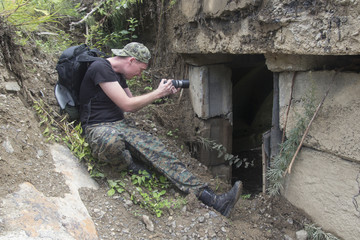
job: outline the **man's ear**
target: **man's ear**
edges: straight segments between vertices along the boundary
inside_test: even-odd
[[[137,60],[136,59],[135,57],[130,57],[129,60],[130,63],[132,63]]]

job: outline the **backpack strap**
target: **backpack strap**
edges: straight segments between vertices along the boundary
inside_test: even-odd
[[[83,55],[78,56],[77,61],[80,62],[93,62],[99,59],[101,57],[96,57],[85,54],[81,54]]]
[[[89,53],[90,52],[93,56],[102,57],[106,57],[104,58],[111,57],[105,54],[105,53],[98,50],[99,49],[93,48],[95,49],[90,49]]]

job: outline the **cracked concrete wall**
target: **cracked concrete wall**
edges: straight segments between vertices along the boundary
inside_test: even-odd
[[[356,0],[311,1],[303,0],[295,1],[291,0],[179,0],[172,10],[183,14],[179,17],[172,19],[170,13],[167,23],[167,35],[171,40],[172,52],[181,53],[187,63],[201,67],[211,64],[220,64],[227,61],[223,56],[254,54],[264,54],[269,71],[280,72],[280,115],[282,127],[284,127],[284,118],[290,94],[293,73],[298,72],[295,80],[294,93],[287,130],[296,124],[295,112],[301,113],[303,109],[301,98],[307,94],[310,88],[315,88],[317,92],[315,96],[318,104],[329,86],[331,90],[311,128],[309,134],[290,174],[286,179],[283,194],[289,201],[309,214],[324,230],[329,231],[344,239],[357,239],[360,234],[360,227],[359,223],[360,213],[353,202],[360,203],[359,191],[360,155],[360,123],[360,100],[359,95],[360,89],[359,60],[357,56],[360,52],[360,16],[360,3]],[[345,67],[346,71],[338,73],[333,84],[331,80],[335,72],[330,70]],[[208,54],[221,58],[216,59],[202,58]],[[198,106],[199,110],[205,106]]]
[[[287,175],[285,187],[282,193],[289,201],[309,214],[316,223],[320,224],[325,230],[330,231],[345,239],[357,239],[360,234],[359,218],[360,214],[353,203],[353,199],[360,204],[360,197],[354,198],[359,191],[358,179],[360,171],[360,144],[360,126],[359,122],[360,116],[360,100],[359,96],[360,86],[360,74],[352,72],[318,71],[298,72],[295,76],[294,84],[292,87],[292,80],[295,72],[284,72],[280,74],[280,118],[282,129],[284,127],[291,91],[293,87],[291,106],[286,129],[287,133],[296,126],[299,114],[302,115],[304,111],[304,99],[313,96],[315,108],[319,105],[329,88],[329,92],[314,121],[307,136],[303,147],[292,169],[292,173]]]
[[[309,54],[336,55],[360,54],[360,36],[359,29],[360,19],[359,15],[360,7],[358,0],[308,1],[303,0],[297,1],[285,0],[248,0],[244,1],[210,0],[191,0],[187,1],[181,0],[172,10],[183,13],[183,19],[169,20],[169,33],[174,40],[172,48],[179,53],[223,53],[240,54],[263,53]]]

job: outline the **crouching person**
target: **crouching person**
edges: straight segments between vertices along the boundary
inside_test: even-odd
[[[85,131],[86,139],[91,148],[93,156],[102,161],[122,164],[130,170],[137,172],[143,169],[145,165],[150,165],[165,176],[181,190],[186,193],[193,192],[200,201],[218,211],[224,216],[228,216],[239,198],[242,190],[242,185],[240,181],[236,182],[230,191],[221,195],[216,194],[204,183],[187,170],[185,166],[168,151],[165,146],[158,138],[137,129],[124,118],[124,112],[134,112],[148,105],[157,99],[178,92],[170,80],[162,79],[157,89],[149,93],[138,96],[133,96],[125,81],[139,75],[147,68],[151,56],[149,50],[141,43],[128,43],[123,49],[111,49],[115,56],[105,59],[99,59],[92,63],[88,69],[82,82],[80,90],[80,120]]]

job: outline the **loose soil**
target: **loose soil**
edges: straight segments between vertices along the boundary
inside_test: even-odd
[[[272,197],[261,194],[254,194],[249,198],[241,198],[229,218],[225,218],[215,211],[203,205],[192,195],[185,196],[187,201],[186,206],[179,209],[166,211],[158,218],[146,210],[130,202],[127,194],[117,194],[111,197],[107,196],[108,186],[104,179],[96,179],[100,186],[99,190],[83,189],[79,190],[81,197],[96,226],[99,238],[104,240],[111,239],[283,239],[287,237],[295,239],[295,232],[304,229],[304,224],[310,222],[309,218],[300,210],[293,206],[280,196]],[[42,134],[44,130],[39,124],[39,120],[31,105],[32,99],[41,99],[52,107],[57,110],[53,90],[57,77],[55,69],[56,58],[44,54],[34,49],[23,50],[23,58],[16,61],[10,61],[5,55],[0,64],[2,75],[0,82],[3,86],[5,82],[16,81],[22,86],[19,92],[7,91],[2,86],[0,94],[0,134],[1,138],[0,165],[1,170],[0,181],[0,197],[4,197],[8,194],[17,190],[19,185],[24,182],[30,182],[46,196],[57,197],[63,197],[69,190],[62,175],[56,172],[48,146],[50,144]],[[194,115],[189,103],[188,90],[184,90],[182,94],[177,94],[165,100],[160,104],[153,104],[136,113],[126,116],[135,122],[139,128],[149,132],[161,138],[171,151],[182,160],[189,170],[221,192],[228,190],[231,186],[213,177],[207,168],[192,157],[189,148],[189,144],[193,139],[195,129],[201,127],[201,123]],[[147,230],[142,218],[143,214],[149,216],[155,227],[154,231]],[[3,38],[11,52],[9,56],[18,54],[20,50]],[[119,173],[105,166],[103,170],[109,178]],[[178,190],[173,187],[167,191],[175,196],[183,196]],[[140,86],[134,92],[142,93],[143,86]],[[175,136],[170,136],[169,131],[176,132]],[[17,69],[10,66],[24,66]],[[7,231],[1,227],[0,231]],[[155,73],[156,69],[150,70]]]

